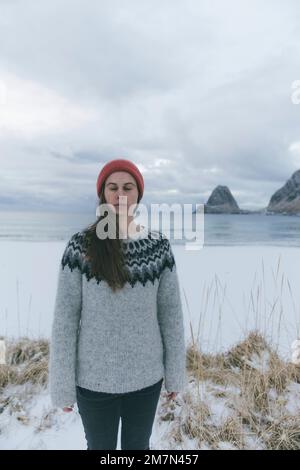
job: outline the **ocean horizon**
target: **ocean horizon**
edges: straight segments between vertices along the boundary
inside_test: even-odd
[[[204,214],[204,245],[215,246],[266,245],[300,247],[300,217],[296,215],[255,214]],[[49,241],[68,240],[72,234],[83,229],[96,220],[96,215],[90,212],[80,212],[76,213],[66,212],[42,212],[30,211],[26,212],[0,211],[0,241],[6,240],[17,241]],[[193,241],[190,237],[191,224],[180,229],[175,228],[172,218],[170,224],[170,231],[162,225],[161,219],[150,225],[147,221],[137,217],[135,221],[155,230],[160,230],[168,236],[172,244],[184,244],[189,241]],[[192,221],[192,227],[195,231],[195,214]]]

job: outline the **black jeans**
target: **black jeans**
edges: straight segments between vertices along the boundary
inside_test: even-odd
[[[150,438],[152,431],[153,424],[162,386],[163,377],[157,383],[142,389],[125,393],[108,393],[89,390],[78,386],[76,387],[78,411],[81,417],[87,442],[87,450],[115,450],[117,446],[118,431],[120,417],[121,419],[121,449],[129,449],[133,450],[144,449],[150,449]]]

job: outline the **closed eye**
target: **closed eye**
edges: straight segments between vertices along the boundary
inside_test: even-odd
[[[133,188],[124,188],[125,191],[128,191],[132,189]],[[111,188],[112,191],[114,191],[118,188]]]

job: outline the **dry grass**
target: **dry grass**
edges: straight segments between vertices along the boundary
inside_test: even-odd
[[[227,367],[235,367],[242,368],[247,365],[246,361],[250,361],[254,354],[259,356],[265,351],[272,351],[268,344],[259,332],[255,331],[249,334],[246,339],[240,342],[229,350],[225,355],[225,359],[224,361]]]
[[[23,384],[27,382],[37,383],[42,385],[46,384],[48,377],[48,368],[49,344],[47,340],[31,340],[27,338],[22,338],[18,340],[6,340],[6,345],[7,349],[6,354],[6,365],[0,365],[0,391],[9,384]]]
[[[290,416],[273,423],[267,428],[265,432],[265,439],[266,445],[269,450],[300,450],[300,436],[299,417],[294,417]]]
[[[181,416],[181,431],[188,437],[197,441],[199,446],[206,445],[213,449],[218,449],[221,442],[227,443],[237,449],[247,449],[250,443],[266,449],[300,449],[300,410],[297,415],[292,415],[285,406],[287,401],[286,394],[289,385],[300,383],[300,366],[282,360],[276,352],[258,331],[253,331],[242,341],[233,346],[230,350],[223,354],[205,354],[196,348],[194,344],[187,349],[187,370],[194,387],[193,396],[198,397],[198,406],[191,397],[190,392],[184,396],[184,403],[188,412]],[[231,411],[230,417],[226,415],[221,423],[217,424],[212,418],[212,413],[206,400],[208,395],[206,390],[210,390],[210,400],[223,400],[220,405]],[[237,390],[238,394],[231,391]]]
[[[17,365],[22,364],[31,360],[38,360],[39,357],[48,357],[49,351],[49,342],[46,340],[31,340],[25,337],[18,340],[9,342],[7,346],[7,363],[11,365]]]

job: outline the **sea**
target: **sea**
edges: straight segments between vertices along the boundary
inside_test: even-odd
[[[136,219],[136,223],[141,223],[154,230],[160,230],[167,235],[172,244],[182,244],[196,239],[192,237],[196,230],[200,233],[203,245],[225,246],[246,245],[266,245],[300,247],[300,215],[277,215],[254,213],[256,214],[203,214],[200,226],[194,215],[189,224],[178,226],[178,221],[157,219],[153,221]],[[89,212],[65,212],[25,211],[19,212],[1,211],[0,216],[0,240],[29,241],[49,241],[68,240],[74,233],[83,229],[96,221],[96,214]]]

